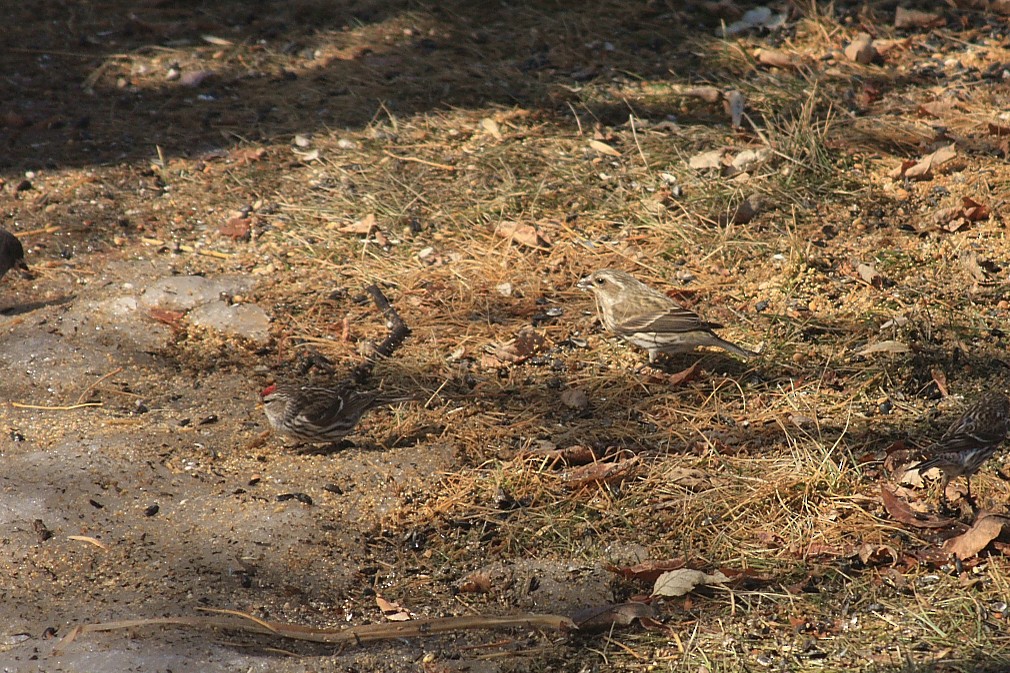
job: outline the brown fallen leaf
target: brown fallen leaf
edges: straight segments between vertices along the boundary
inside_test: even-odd
[[[480,571],[475,571],[463,579],[459,585],[459,590],[464,593],[486,594],[490,592],[492,587],[492,580],[488,574]]]
[[[684,568],[687,564],[686,560],[682,558],[675,559],[650,560],[629,566],[621,567],[608,564],[603,567],[608,571],[622,576],[628,579],[634,579],[648,583],[654,583],[659,576],[668,571]]]
[[[726,149],[711,150],[697,154],[689,158],[688,163],[689,167],[695,170],[718,169],[722,169],[724,165],[723,159],[726,154]]]
[[[858,351],[855,354],[859,356],[864,356],[882,352],[895,354],[907,352],[911,350],[909,346],[901,342],[893,340],[886,340],[877,343],[869,344]]]
[[[844,49],[844,55],[851,61],[864,65],[868,65],[878,58],[879,54],[874,45],[873,37],[866,33],[859,33]]]
[[[266,154],[266,149],[258,147],[243,147],[231,151],[229,155],[230,159],[241,165],[252,163],[261,160]]]
[[[951,527],[955,529],[959,526],[963,528],[963,524],[951,518],[938,516],[924,512],[917,512],[911,509],[906,501],[898,496],[894,487],[888,484],[881,484],[881,500],[888,513],[897,521],[904,524],[920,528],[934,529]]]
[[[717,103],[722,97],[722,91],[714,86],[693,86],[682,89],[680,93],[685,96],[700,98],[705,101],[711,103]]]
[[[947,378],[943,370],[938,367],[933,367],[931,370],[931,377],[943,397],[945,398],[949,396],[949,391],[947,383]]]
[[[800,67],[800,62],[796,57],[781,50],[761,48],[755,51],[755,56],[759,64],[772,67],[787,68],[796,68]]]
[[[626,603],[593,607],[580,610],[571,615],[572,620],[582,632],[590,632],[608,630],[614,626],[627,626],[636,621],[654,620],[656,616],[656,610],[651,606],[643,602],[634,601]]]
[[[635,476],[640,461],[637,456],[629,459],[612,462],[600,462],[577,467],[563,474],[562,479],[569,488],[577,489],[590,484],[611,483],[624,481]]]
[[[338,232],[347,233],[366,235],[370,234],[377,226],[376,218],[374,214],[370,213],[363,218],[351,224],[338,228]]]
[[[945,100],[922,103],[918,106],[917,111],[919,115],[939,118],[956,110],[958,105],[953,101]]]
[[[942,548],[955,555],[961,560],[966,560],[975,556],[1005,532],[1010,524],[1010,517],[996,514],[987,514],[976,520],[970,529],[959,535],[945,541]]]
[[[581,388],[567,388],[560,394],[560,401],[568,408],[578,411],[582,411],[589,407],[589,399],[587,394]]]
[[[591,149],[601,154],[614,157],[620,157],[622,153],[611,146],[601,141],[595,140],[589,140],[588,143]]]
[[[667,379],[668,384],[672,386],[677,386],[689,382],[697,377],[699,370],[699,366],[700,360],[696,360],[694,363],[684,370],[670,374]]]
[[[728,577],[718,570],[711,574],[698,570],[684,568],[668,571],[658,577],[653,588],[652,596],[677,597],[685,595],[701,585],[722,584],[729,581]]]
[[[901,172],[897,176],[910,179],[925,180],[932,178],[934,169],[939,167],[953,159],[957,156],[955,146],[952,144],[940,148],[931,154],[927,155],[911,166],[906,168],[903,161]]]
[[[879,289],[883,284],[883,276],[877,271],[873,265],[864,263],[859,263],[856,267],[856,271],[860,279],[867,284]]]
[[[987,129],[988,127],[988,133],[993,136],[1002,137],[1010,136],[1010,127],[989,123]]]
[[[515,338],[503,344],[495,344],[488,347],[488,352],[483,355],[481,363],[483,367],[491,368],[509,364],[519,364],[533,356],[547,350],[550,346],[550,342],[542,334],[528,327],[521,330]]]
[[[509,239],[513,242],[521,245],[527,247],[539,249],[546,249],[550,247],[551,241],[547,235],[532,225],[524,224],[506,220],[499,223],[494,232],[496,236]]]
[[[494,119],[488,118],[483,118],[480,122],[480,128],[486,133],[492,136],[496,140],[502,140],[503,138],[498,124]]]
[[[944,25],[946,21],[941,15],[907,8],[898,6],[895,13],[894,27],[898,29],[915,28],[931,28]]]
[[[968,197],[962,197],[962,206],[964,217],[971,222],[980,221],[989,219],[991,212],[988,207],[975,201]]]
[[[570,466],[582,465],[593,463],[606,457],[606,452],[599,454],[586,445],[577,444],[563,448],[558,448],[551,446],[533,449],[536,455],[545,457],[550,461],[549,465],[552,467],[558,464]]]
[[[381,595],[376,595],[376,604],[387,620],[392,621],[405,621],[411,619],[411,615],[408,611],[397,604],[384,599]]]
[[[237,241],[248,241],[251,234],[251,218],[245,217],[232,217],[219,227],[219,234]]]
[[[149,316],[156,321],[161,322],[175,328],[179,328],[179,323],[186,314],[182,312],[156,308],[151,308],[148,312]]]

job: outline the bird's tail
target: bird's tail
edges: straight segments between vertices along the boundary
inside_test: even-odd
[[[717,346],[743,359],[750,359],[758,356],[759,352],[746,349],[724,339],[723,339],[713,333],[711,335],[712,340],[708,345]]]

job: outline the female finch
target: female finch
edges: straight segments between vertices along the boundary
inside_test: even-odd
[[[1001,393],[991,392],[982,396],[959,417],[953,423],[938,442],[926,449],[927,455],[932,456],[915,466],[920,474],[931,468],[938,468],[942,473],[941,492],[945,497],[947,483],[959,476],[965,476],[967,484],[967,499],[971,503],[970,479],[988,459],[992,457],[1005,440],[1010,429],[1010,398]]]
[[[688,351],[698,346],[716,346],[745,359],[758,354],[740,347],[717,336],[712,330],[723,326],[703,321],[695,312],[680,306],[664,294],[644,284],[624,271],[605,269],[596,271],[578,282],[578,288],[593,291],[605,328],[637,346],[648,350],[650,362],[655,362],[659,353],[674,353]]]
[[[365,412],[377,406],[396,403],[408,399],[384,397],[377,391],[360,392],[347,387],[301,386],[281,383],[269,386],[260,393],[268,421],[275,430],[301,441],[313,443],[335,443],[353,430]]]

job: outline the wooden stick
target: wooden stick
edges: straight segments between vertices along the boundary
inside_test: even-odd
[[[364,291],[371,296],[376,306],[385,315],[387,327],[390,331],[386,338],[376,346],[373,353],[363,362],[355,368],[352,377],[357,383],[363,383],[370,375],[377,359],[390,357],[412,332],[376,284],[371,284]]]
[[[401,161],[418,163],[443,170],[451,171],[455,171],[457,170],[455,166],[433,162],[415,157],[396,155],[388,151],[383,151],[384,154],[390,157]]]
[[[484,630],[508,628],[544,628],[558,630],[576,630],[578,626],[567,616],[529,613],[509,616],[470,615],[453,617],[419,619],[400,622],[380,623],[334,629],[324,629],[264,620],[242,612],[232,610],[200,609],[221,616],[205,617],[173,617],[125,620],[102,623],[79,625],[73,628],[61,642],[60,646],[70,643],[82,634],[135,628],[145,626],[167,625],[218,628],[243,632],[280,636],[291,639],[321,643],[357,643],[425,636],[471,630]]]

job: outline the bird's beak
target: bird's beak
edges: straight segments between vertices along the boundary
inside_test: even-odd
[[[591,289],[591,280],[588,276],[581,279],[577,282],[576,287],[582,290],[587,290]]]

